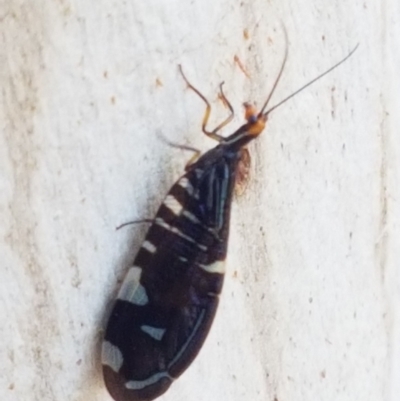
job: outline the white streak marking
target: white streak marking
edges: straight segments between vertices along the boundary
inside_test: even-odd
[[[125,384],[125,387],[129,389],[136,390],[142,389],[153,384],[158,382],[159,381],[164,378],[167,378],[172,381],[174,379],[166,372],[159,372],[142,381],[130,381]]]
[[[178,216],[182,212],[183,206],[178,202],[176,198],[171,195],[167,195],[163,203],[164,205],[176,215]]]
[[[149,335],[153,338],[159,341],[161,341],[162,337],[164,336],[166,329],[158,328],[146,325],[143,325],[139,327],[141,330]]]
[[[192,243],[196,244],[196,246],[200,249],[205,252],[207,251],[207,247],[197,242],[192,238],[183,233],[178,229],[166,223],[163,219],[159,218],[156,218],[155,221],[156,224],[168,230],[169,231],[174,233]]]
[[[197,224],[201,224],[201,222],[195,215],[190,212],[186,210],[184,210],[183,213],[183,215],[189,219],[191,221]]]
[[[125,277],[121,287],[118,294],[117,299],[127,301],[136,305],[142,306],[148,304],[148,297],[145,289],[140,283],[140,278],[142,273],[142,269],[136,266],[132,266]]]
[[[152,243],[146,240],[146,241],[143,242],[142,247],[143,248],[147,250],[147,251],[151,253],[155,253],[157,249]]]
[[[103,341],[102,348],[101,357],[101,361],[103,365],[108,365],[114,372],[118,373],[123,363],[123,357],[122,353],[118,347],[114,345],[107,341]]]
[[[198,198],[198,196],[195,192],[194,188],[190,182],[186,177],[182,177],[178,182],[178,185],[185,189],[188,194],[193,197]]]
[[[199,264],[198,266],[202,269],[209,273],[215,273],[224,274],[225,272],[225,262],[223,261],[217,261],[209,265],[203,265]]]

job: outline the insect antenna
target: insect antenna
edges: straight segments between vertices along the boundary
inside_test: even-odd
[[[271,112],[302,91],[326,75],[338,67],[348,59],[358,48],[359,44],[357,44],[351,52],[347,56],[330,68],[316,77],[285,98],[269,109],[265,113],[264,110],[268,102],[271,97],[272,93],[269,95],[267,100],[259,114],[260,115],[268,116]],[[285,65],[287,57],[287,49],[286,47],[285,57],[281,69],[275,82],[273,88],[271,92],[274,91],[282,73],[284,65]]]
[[[288,56],[288,37],[287,32],[285,26],[281,23],[285,38],[285,52],[284,56],[278,75],[268,96],[265,102],[258,115],[258,117],[261,117],[264,113],[264,111],[268,104],[279,82],[286,64]],[[264,114],[267,115],[267,113]]]

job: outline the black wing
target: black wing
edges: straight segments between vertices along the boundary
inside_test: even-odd
[[[106,384],[111,395],[117,400],[151,400],[165,392],[173,380],[185,370],[197,355],[207,335],[215,315],[224,275],[224,262],[226,255],[232,194],[238,154],[225,152],[219,145],[204,155],[174,184],[158,211],[132,267],[125,278],[109,321],[104,340],[102,359]]]

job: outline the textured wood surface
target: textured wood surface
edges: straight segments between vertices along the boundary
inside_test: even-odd
[[[329,2],[318,0],[302,2],[232,1],[102,1],[0,1],[0,127],[0,210],[1,218],[0,341],[0,399],[10,401],[109,401],[102,383],[99,358],[101,332],[111,301],[144,236],[147,226],[133,226],[117,231],[114,227],[131,220],[152,217],[169,187],[177,179],[190,155],[166,145],[161,135],[174,142],[207,149],[215,144],[201,134],[200,126],[204,105],[185,86],[176,67],[181,62],[190,80],[213,102],[213,124],[223,119],[227,111],[217,97],[218,84],[224,79],[226,93],[236,109],[236,119],[225,132],[232,132],[242,121],[242,101],[263,102],[276,74],[284,52],[284,36],[279,22],[281,18],[289,34],[289,60],[273,104],[345,56],[359,42],[359,50],[343,66],[273,113],[266,132],[250,148],[252,164],[247,189],[234,203],[226,282],[215,324],[198,359],[161,400],[170,401],[271,401],[308,400],[341,401],[396,401],[400,393],[400,314],[399,310],[400,210],[400,97],[399,2]]]

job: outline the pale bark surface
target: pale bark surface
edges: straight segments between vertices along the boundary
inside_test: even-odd
[[[311,0],[299,2],[235,1],[102,1],[3,0],[0,4],[0,83],[1,87],[0,184],[1,241],[0,320],[0,401],[103,401],[110,399],[102,385],[99,350],[105,317],[120,281],[139,247],[147,226],[132,226],[116,232],[115,226],[130,220],[152,217],[172,183],[178,178],[191,155],[165,145],[159,134],[174,142],[206,149],[214,145],[199,129],[205,105],[185,87],[176,67],[180,62],[193,83],[210,99],[214,108],[212,125],[225,117],[227,111],[217,97],[217,85],[224,79],[226,93],[236,109],[235,121],[223,133],[230,134],[242,121],[242,101],[263,102],[276,74],[284,51],[284,36],[278,19],[282,19],[289,36],[289,60],[273,104],[342,58],[359,42],[359,50],[344,65],[272,114],[266,133],[250,146],[252,164],[247,189],[234,203],[226,280],[217,317],[207,342],[195,362],[161,399],[167,401],[310,401],[398,401],[400,392],[399,270],[400,250],[400,49],[399,2],[331,2]]]

